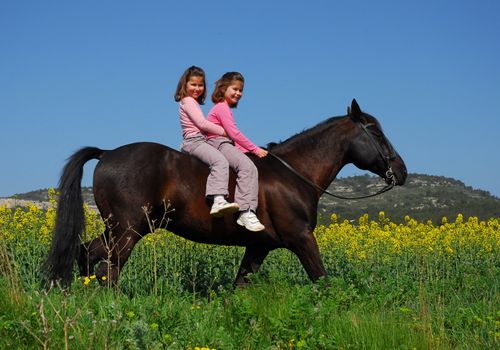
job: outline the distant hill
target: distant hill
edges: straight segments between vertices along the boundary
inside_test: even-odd
[[[487,191],[474,189],[457,180],[445,177],[420,174],[409,174],[405,185],[401,187],[396,187],[387,192],[375,197],[357,200],[339,200],[325,194],[321,197],[319,205],[320,222],[328,222],[330,214],[335,213],[342,219],[355,220],[367,212],[370,218],[377,219],[379,211],[384,211],[386,216],[395,222],[402,222],[406,214],[419,221],[431,220],[435,224],[440,223],[443,216],[454,220],[459,213],[465,217],[476,216],[481,220],[486,220],[492,217],[500,217],[500,198],[493,196]],[[346,196],[360,196],[374,193],[385,186],[384,181],[378,177],[367,175],[338,179],[329,186],[328,190],[335,194]]]
[[[421,221],[431,220],[436,224],[440,223],[443,216],[451,220],[455,219],[458,214],[463,214],[466,218],[470,216],[476,216],[481,220],[486,220],[492,217],[500,217],[500,198],[493,196],[487,191],[474,189],[457,180],[445,177],[420,174],[409,174],[405,185],[401,187],[396,187],[390,191],[375,197],[357,200],[343,200],[333,198],[325,194],[321,197],[319,205],[319,223],[328,223],[330,216],[333,212],[342,220],[356,220],[366,212],[372,220],[378,218],[379,211],[384,211],[386,216],[396,223],[403,221],[406,215]],[[385,185],[381,178],[369,175],[342,178],[335,180],[328,189],[330,192],[344,196],[359,196],[374,193]],[[42,202],[48,202],[48,189],[38,190],[16,195],[10,198]],[[84,201],[94,208],[92,188],[85,186],[82,190]]]
[[[40,189],[24,193],[14,195],[8,198],[23,200],[33,201],[38,202],[49,202],[48,190],[50,190],[46,188],[44,189]],[[82,187],[82,195],[84,202],[90,205],[95,206],[93,194],[92,187]]]

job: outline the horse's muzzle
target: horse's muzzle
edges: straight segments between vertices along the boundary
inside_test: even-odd
[[[391,166],[386,172],[385,177],[385,182],[388,184],[392,184],[396,186],[400,186],[404,185],[405,182],[407,177],[407,170],[404,164],[401,164],[403,165],[395,169],[394,171]]]

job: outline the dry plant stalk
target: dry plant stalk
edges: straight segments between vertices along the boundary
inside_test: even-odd
[[[0,240],[0,275],[4,277],[7,284],[7,292],[14,304],[18,307],[22,307],[23,301],[21,298],[21,291],[23,291],[23,287],[22,287],[17,269],[13,260],[10,256],[7,247],[5,240]],[[0,231],[0,237],[2,234]]]

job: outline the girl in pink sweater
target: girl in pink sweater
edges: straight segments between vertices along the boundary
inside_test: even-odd
[[[258,203],[258,172],[256,167],[252,161],[244,153],[250,152],[260,157],[264,157],[269,153],[254,144],[237,128],[231,109],[237,107],[238,102],[242,96],[244,84],[244,78],[239,72],[227,72],[216,83],[215,89],[212,95],[212,100],[215,104],[208,115],[207,120],[223,128],[226,132],[228,137],[213,132],[209,132],[208,137],[209,144],[218,149],[227,159],[231,168],[237,172],[237,182],[235,194],[235,202],[240,206],[240,213],[237,223],[251,231],[261,231],[265,229],[255,214]]]
[[[222,136],[226,135],[223,127],[214,124],[206,120],[200,107],[204,102],[206,94],[205,72],[200,68],[195,66],[191,66],[184,72],[179,81],[174,97],[175,101],[179,102],[179,110],[183,139],[181,150],[198,158],[209,166],[210,172],[207,180],[206,189],[206,197],[213,200],[213,204],[210,211],[210,215],[214,217],[220,217],[225,214],[236,213],[239,209],[238,203],[227,203],[229,175],[229,165],[224,155],[215,148],[207,143],[206,134],[210,133],[214,135]]]

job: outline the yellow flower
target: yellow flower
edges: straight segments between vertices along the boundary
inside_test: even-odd
[[[333,213],[332,215],[331,213],[330,219],[332,223],[337,223],[338,219],[337,214]]]

